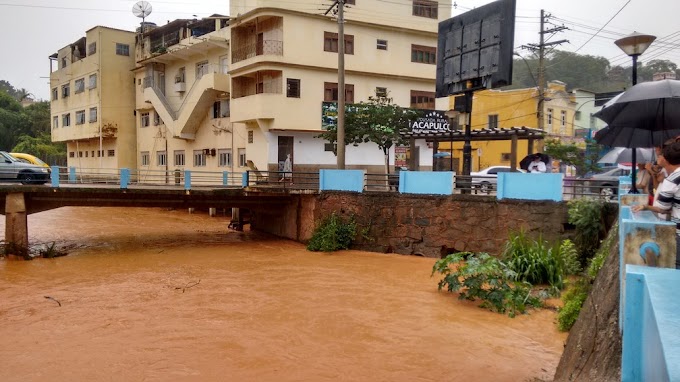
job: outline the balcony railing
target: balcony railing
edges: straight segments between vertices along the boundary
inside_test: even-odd
[[[234,63],[248,59],[256,56],[267,55],[272,55],[283,56],[283,41],[273,40],[265,40],[258,43],[253,43],[236,47],[233,50],[232,62]]]

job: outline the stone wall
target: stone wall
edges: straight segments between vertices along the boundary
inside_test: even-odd
[[[299,203],[292,203],[283,211],[258,212],[252,222],[252,228],[303,242],[308,241],[318,221],[334,212],[346,218],[354,216],[361,229],[365,231],[365,237],[359,237],[352,248],[368,251],[438,257],[444,254],[459,251],[484,252],[496,255],[501,253],[510,234],[522,229],[532,237],[542,236],[546,240],[552,241],[570,236],[571,232],[567,229],[567,203],[512,200],[498,200],[494,197],[475,195],[452,195],[448,196],[410,195],[391,193],[367,193],[325,192],[319,195],[300,195]]]

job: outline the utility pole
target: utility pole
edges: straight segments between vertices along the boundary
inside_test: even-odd
[[[539,44],[530,44],[520,46],[534,52],[538,51],[539,58],[538,77],[538,105],[537,107],[538,129],[545,131],[544,108],[546,82],[545,77],[545,48],[551,46],[558,45],[569,41],[567,40],[563,40],[547,43],[545,41],[545,35],[549,33],[555,33],[569,28],[562,26],[557,27],[546,30],[545,27],[545,21],[551,17],[550,13],[546,15],[544,10],[542,8],[540,14],[540,19]]]
[[[324,14],[328,14],[337,4],[338,28],[338,85],[337,130],[337,169],[345,169],[345,82],[344,57],[345,53],[344,34],[344,0],[336,0]]]

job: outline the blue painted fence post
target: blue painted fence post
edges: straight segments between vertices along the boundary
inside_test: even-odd
[[[51,166],[51,175],[50,173],[51,179],[51,186],[54,187],[59,187],[59,167],[57,166]]]
[[[228,186],[229,182],[228,183],[229,177],[229,173],[228,171],[224,171],[223,174],[223,184],[224,186]]]
[[[249,183],[249,173],[250,172],[246,171],[244,173],[243,171],[242,182],[242,187],[244,188],[248,187]]]
[[[184,186],[185,190],[190,190],[191,188],[191,172],[192,171],[188,170],[183,171],[185,172],[184,180],[185,180]]]
[[[76,168],[74,167],[69,167],[68,179],[69,183],[76,183]]]
[[[123,189],[127,189],[130,179],[130,169],[126,168],[122,168],[121,170],[120,179],[120,188]]]

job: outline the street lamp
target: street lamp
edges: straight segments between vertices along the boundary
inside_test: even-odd
[[[637,57],[644,53],[645,51],[652,43],[656,38],[656,36],[637,33],[636,31],[631,34],[615,41],[615,44],[629,56],[632,57],[633,62],[632,73],[632,80],[634,86],[637,82]]]
[[[626,54],[632,58],[632,84],[637,85],[637,59],[652,43],[656,38],[656,36],[637,33],[636,31],[631,34],[615,41],[615,44]],[[629,193],[634,194],[640,193],[639,192],[636,187],[636,148],[632,148],[632,161],[631,176],[632,186]]]

